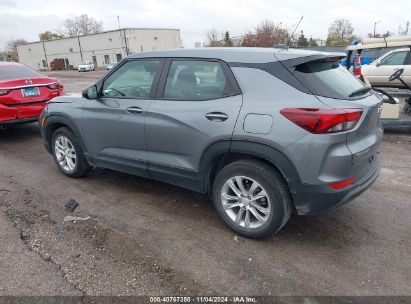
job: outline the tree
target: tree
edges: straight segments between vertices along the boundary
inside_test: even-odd
[[[4,51],[0,51],[0,61],[7,61],[8,59],[8,53]]]
[[[315,40],[311,37],[310,36],[309,42],[309,46],[314,46],[314,47],[318,46],[318,44],[316,40]]]
[[[9,40],[6,44],[5,51],[6,49],[7,56],[10,60],[17,61],[18,59],[17,46],[23,44],[27,43],[27,41],[21,38],[19,39],[15,39]]]
[[[227,31],[225,32],[224,41],[224,46],[227,47],[232,47],[233,45],[233,41],[232,41],[230,36],[229,31]]]
[[[207,41],[208,47],[218,47],[222,46],[220,36],[216,28],[211,28],[213,29],[208,30],[207,35]]]
[[[58,34],[59,33],[54,33],[50,31],[46,31],[44,32],[39,34],[39,37],[41,41],[45,41],[59,39],[64,38],[64,35]]]
[[[242,43],[242,46],[247,47],[256,47],[257,45],[257,43],[255,35],[251,30],[244,35]]]
[[[350,43],[355,37],[353,33],[354,30],[352,25],[349,20],[343,19],[337,19],[330,25],[328,31],[328,35],[326,43],[327,46],[340,45],[346,45]]]
[[[94,19],[94,18],[90,17],[86,14],[82,14],[82,15],[71,18],[66,19],[63,23],[63,31],[70,37],[90,34],[99,33],[103,31],[103,23]]]
[[[301,47],[305,47],[310,45],[309,44],[308,40],[304,35],[303,31],[301,31],[301,33],[297,41],[297,46]]]
[[[289,30],[284,27],[280,24],[276,24],[268,20],[266,20],[261,23],[252,31],[247,32],[244,36],[242,45],[248,47],[272,47],[276,44],[287,44],[290,36]]]

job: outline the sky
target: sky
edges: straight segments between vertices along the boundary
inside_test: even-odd
[[[296,25],[301,17],[304,16],[298,31],[303,30],[306,37],[326,39],[329,25],[334,20],[340,18],[349,19],[353,25],[355,34],[364,37],[369,33],[373,32],[374,22],[378,22],[377,27],[377,32],[384,32],[388,30],[396,34],[400,25],[404,28],[407,21],[411,21],[411,1],[363,0],[351,1],[289,0],[183,0],[75,0],[53,1],[47,0],[0,0],[0,50],[4,48],[7,40],[22,38],[30,42],[38,40],[38,34],[47,30],[55,31],[61,29],[63,21],[67,18],[83,14],[87,14],[98,20],[103,22],[104,30],[109,30],[118,28],[117,16],[120,16],[120,27],[152,27],[177,28],[181,30],[182,45],[187,48],[194,47],[194,43],[198,41],[205,41],[207,31],[213,27],[222,32],[228,30],[232,36],[240,36],[245,32],[252,29],[262,21],[267,19],[291,27]]]

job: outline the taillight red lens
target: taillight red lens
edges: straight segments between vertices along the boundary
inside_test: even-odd
[[[353,129],[360,119],[363,112],[362,109],[328,109],[306,108],[285,108],[280,111],[281,114],[300,127],[314,134],[331,133],[341,132]]]
[[[60,83],[53,83],[51,84],[50,84],[47,86],[51,89],[60,89],[61,86]]]

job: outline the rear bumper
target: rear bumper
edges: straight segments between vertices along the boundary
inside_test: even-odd
[[[351,186],[340,190],[335,190],[326,185],[309,185],[303,184],[298,192],[298,198],[295,203],[295,206],[299,215],[317,215],[330,212],[354,199],[368,189],[378,177],[381,169],[381,161],[379,157],[375,159],[375,164],[368,174]]]
[[[17,119],[5,121],[1,121],[0,119],[0,125],[4,125],[21,124],[30,123],[34,122],[38,122],[39,118],[37,117],[31,117],[29,118]]]
[[[410,119],[382,119],[380,120],[382,124],[384,127],[395,126],[411,126],[411,116]]]
[[[47,104],[47,102],[35,102],[37,103],[8,106],[0,104],[0,125],[9,124],[21,123],[37,121],[41,113]]]

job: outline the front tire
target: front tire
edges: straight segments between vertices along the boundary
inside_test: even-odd
[[[51,145],[53,157],[58,167],[63,174],[69,177],[76,178],[84,176],[88,171],[90,167],[86,160],[83,152],[79,142],[70,129],[63,127],[58,129],[53,133]]]
[[[269,165],[263,162],[254,160],[242,160],[231,163],[219,171],[214,181],[213,188],[213,198],[215,209],[222,220],[235,232],[246,237],[259,239],[264,238],[279,231],[287,222],[291,215],[291,197],[287,186],[281,175]]]

